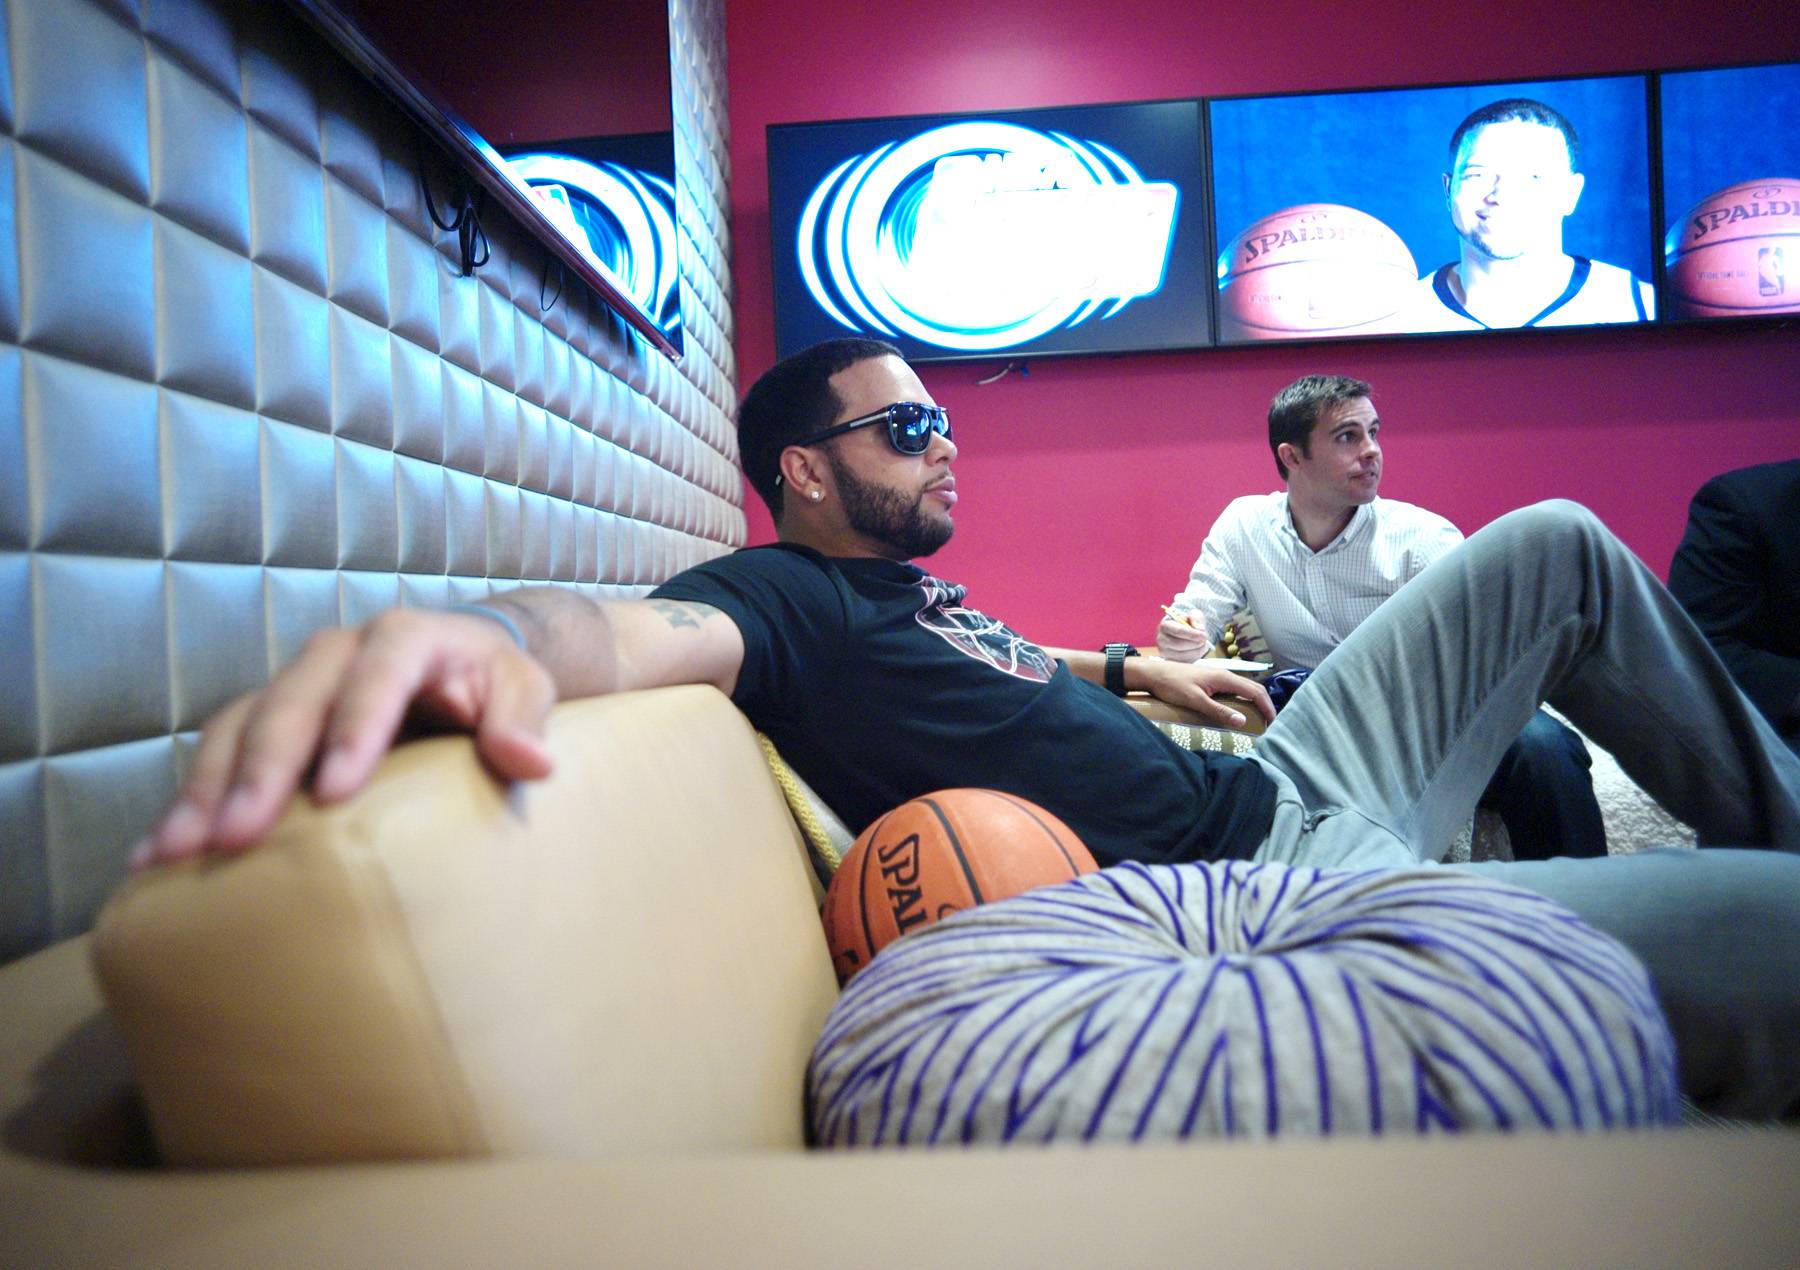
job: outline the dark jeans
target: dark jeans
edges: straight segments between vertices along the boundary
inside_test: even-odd
[[[1577,733],[1539,709],[1505,753],[1477,805],[1497,812],[1507,829],[1514,860],[1541,860],[1558,856],[1597,857],[1607,854],[1605,828],[1592,786],[1590,753]]]

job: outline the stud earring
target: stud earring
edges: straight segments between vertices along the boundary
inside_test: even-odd
[[[823,498],[823,493],[820,489],[815,489],[810,492],[810,498],[816,502]]]

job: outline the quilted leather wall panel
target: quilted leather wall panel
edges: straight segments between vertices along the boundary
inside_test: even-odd
[[[174,789],[205,717],[292,656],[316,627],[359,621],[392,604],[434,605],[480,597],[521,580],[565,583],[597,596],[629,596],[743,541],[742,489],[729,417],[737,391],[731,344],[722,0],[671,0],[686,356],[679,367],[646,347],[617,316],[573,284],[543,312],[545,253],[516,226],[489,215],[492,261],[473,278],[457,277],[455,241],[431,226],[416,178],[419,136],[386,100],[274,0],[0,0],[0,794],[0,960],[82,930],[121,872],[124,855]],[[453,178],[427,150],[439,197]]]

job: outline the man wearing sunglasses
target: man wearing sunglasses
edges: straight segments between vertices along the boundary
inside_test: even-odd
[[[183,790],[134,855],[137,865],[244,850],[261,836],[302,781],[323,801],[343,799],[362,786],[408,714],[468,728],[484,761],[504,779],[547,775],[544,717],[555,699],[680,683],[711,683],[729,695],[844,821],[858,827],[902,800],[950,785],[1001,787],[1045,806],[1071,824],[1101,863],[1244,858],[1328,867],[1407,867],[1435,859],[1470,812],[1500,754],[1546,694],[1706,840],[1779,850],[1705,850],[1466,866],[1551,896],[1634,949],[1646,961],[1677,1035],[1686,1091],[1726,1114],[1800,1114],[1800,941],[1743,935],[1800,927],[1800,761],[1772,732],[1668,593],[1590,514],[1567,504],[1524,509],[1475,534],[1358,627],[1261,738],[1253,760],[1181,750],[1113,695],[1129,686],[1222,718],[1215,694],[1237,693],[1272,714],[1256,684],[1199,664],[1044,649],[964,603],[964,590],[911,563],[949,540],[956,497],[950,422],[892,347],[841,339],[777,364],[747,394],[738,420],[745,473],[774,512],[781,542],[709,561],[670,580],[646,600],[600,603],[554,587],[520,588],[469,612],[389,612],[358,629],[321,632],[266,688],[232,703],[207,726]],[[1395,690],[1393,667],[1406,665],[1406,692]]]

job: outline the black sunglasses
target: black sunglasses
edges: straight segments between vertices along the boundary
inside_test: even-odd
[[[834,426],[793,444],[804,446],[816,444],[854,429],[880,422],[886,422],[889,442],[900,454],[919,455],[927,451],[934,432],[951,441],[952,431],[948,413],[944,408],[912,402],[896,402],[881,410]]]

